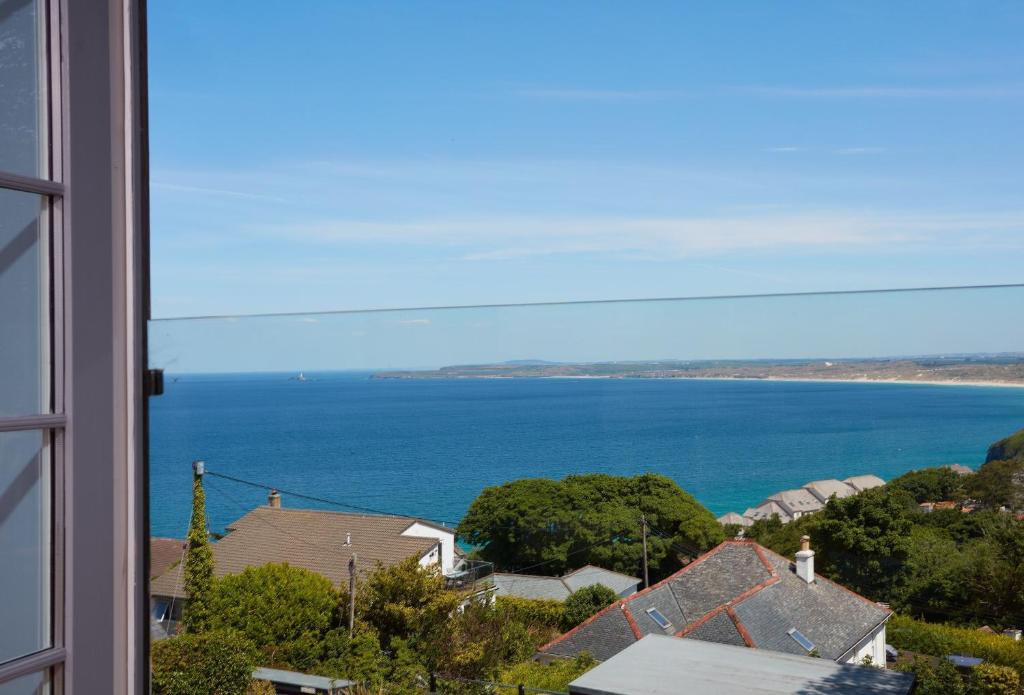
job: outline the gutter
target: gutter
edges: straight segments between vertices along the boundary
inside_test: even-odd
[[[835,659],[833,660],[837,663],[846,658],[863,640],[866,635],[870,634],[886,623],[894,614],[891,610],[880,622],[876,624],[863,636],[858,640],[849,648]]]

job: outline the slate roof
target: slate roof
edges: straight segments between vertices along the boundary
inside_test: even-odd
[[[410,517],[356,514],[316,510],[277,508],[261,505],[228,526],[229,533],[212,545],[215,577],[240,573],[247,567],[275,563],[286,563],[316,572],[330,579],[336,587],[348,586],[348,562],[353,552],[357,554],[358,567],[361,572],[371,571],[379,563],[385,566],[393,565],[412,556],[422,557],[440,542],[435,538],[403,536],[402,532],[418,520]],[[187,597],[183,586],[183,574],[171,568],[151,582],[151,594],[158,596]],[[345,546],[345,540],[350,533],[351,545]]]
[[[750,526],[753,522],[752,520],[740,515],[735,512],[729,512],[717,518],[718,523],[725,525],[730,524],[737,524],[743,526]]]
[[[884,485],[885,481],[874,475],[860,475],[844,479],[844,482],[852,486],[858,491],[862,491]]]
[[[814,643],[821,657],[838,661],[890,616],[891,612],[835,583],[819,576],[810,584],[796,576],[793,563],[751,541],[726,541],[658,584],[613,604],[573,630],[541,647],[540,653],[558,657],[571,657],[585,651],[602,661],[648,634],[663,634],[806,655],[806,651],[788,634],[795,627]],[[654,607],[672,623],[668,630],[661,629],[648,612]]]
[[[792,520],[792,516],[774,500],[768,500],[753,508],[748,508],[742,515],[754,521],[762,519],[769,519],[775,515],[779,516],[780,521],[787,523]]]
[[[622,595],[624,591],[635,590],[640,583],[641,579],[591,565],[587,565],[561,577],[499,573],[492,574],[493,581],[499,595],[504,594],[539,599],[565,600],[571,593],[587,586],[601,584],[610,588],[618,595]]]
[[[823,502],[805,488],[797,488],[776,493],[768,497],[768,500],[772,500],[776,502],[791,515],[795,517],[796,514],[809,513],[821,510],[824,506]]]
[[[834,479],[828,479],[809,482],[803,487],[811,493],[823,503],[827,502],[833,494],[840,499],[856,494],[857,489],[847,483]]]

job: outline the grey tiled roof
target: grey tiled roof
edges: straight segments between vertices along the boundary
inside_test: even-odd
[[[849,484],[835,479],[824,479],[810,482],[803,486],[807,490],[813,494],[824,503],[833,495],[841,499],[856,494],[857,490]]]
[[[799,513],[808,513],[818,511],[824,507],[824,503],[809,491],[803,488],[782,491],[772,495],[767,499],[776,501],[781,506],[789,513],[794,516]]]
[[[506,594],[534,599],[543,599],[564,600],[572,593],[582,588],[597,584],[601,584],[613,590],[620,597],[626,592],[635,591],[641,579],[591,565],[587,565],[561,577],[557,577],[503,573],[494,573],[493,580],[498,595]]]
[[[635,589],[640,583],[640,579],[592,565],[587,565],[565,575],[562,579],[572,592],[588,586],[601,584],[611,589],[620,595],[631,588]]]
[[[585,651],[600,660],[647,634],[664,634],[729,644],[738,644],[798,654],[806,653],[788,633],[794,627],[813,641],[822,657],[837,660],[854,647],[890,615],[889,611],[820,576],[810,584],[797,577],[790,561],[749,541],[726,541],[662,582],[619,601],[575,629],[541,648],[541,653],[566,657]],[[673,624],[669,630],[661,629],[647,611],[654,607]]]
[[[884,485],[885,481],[874,475],[860,475],[847,478],[843,481],[859,491],[870,489]]]

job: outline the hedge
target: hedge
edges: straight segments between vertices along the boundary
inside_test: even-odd
[[[244,695],[252,681],[252,674],[258,658],[256,647],[239,633],[225,632],[209,632],[197,634],[185,634],[156,642],[152,649],[152,692],[156,695]]]
[[[519,622],[528,627],[548,627],[561,631],[565,621],[565,610],[564,605],[561,601],[542,599],[529,599],[516,596],[504,595],[499,595],[496,600],[496,605],[499,611],[505,614],[509,620]]]
[[[944,657],[951,654],[961,654],[981,658],[990,664],[1010,667],[1024,675],[1024,642],[1015,641],[1003,635],[983,633],[975,629],[928,623],[904,616],[894,615],[887,625],[887,641],[898,648],[939,657]]]

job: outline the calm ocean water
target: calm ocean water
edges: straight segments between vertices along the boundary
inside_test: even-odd
[[[281,374],[168,376],[165,394],[151,401],[151,522],[154,535],[183,536],[189,523],[191,460],[202,457],[209,470],[356,505],[451,522],[457,521],[482,487],[521,477],[562,477],[570,473],[597,472],[628,475],[651,471],[670,476],[717,514],[743,510],[772,493],[814,479],[872,473],[887,479],[913,468],[957,462],[978,467],[989,443],[1024,426],[1024,389],[917,385],[675,380],[373,380],[365,373],[306,374],[309,381],[298,383]],[[228,481],[207,477],[207,500],[211,526],[217,531],[265,499],[265,492]],[[285,506],[315,507],[319,505],[283,496]]]

